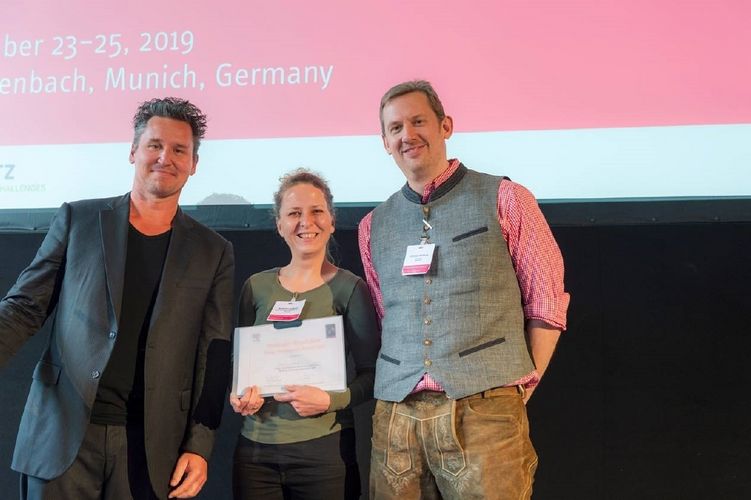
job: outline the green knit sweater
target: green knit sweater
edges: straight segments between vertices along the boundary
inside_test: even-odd
[[[254,415],[244,418],[242,434],[249,439],[257,442],[278,444],[304,441],[333,433],[353,426],[353,416],[350,408],[372,398],[375,364],[380,344],[380,334],[369,291],[363,280],[346,270],[339,269],[331,280],[312,290],[297,294],[297,300],[306,300],[301,319],[311,319],[341,314],[343,318],[345,337],[345,348],[350,364],[348,372],[354,372],[354,377],[349,377],[348,389],[343,392],[329,392],[331,399],[330,407],[325,413],[311,417],[300,417],[289,403],[281,403],[267,397],[261,409]],[[283,288],[278,279],[279,268],[274,268],[251,276],[243,286],[239,307],[239,326],[254,326],[268,323],[267,318],[276,301],[290,301],[294,294]]]

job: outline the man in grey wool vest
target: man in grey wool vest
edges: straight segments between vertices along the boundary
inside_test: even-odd
[[[448,159],[445,142],[453,134],[453,122],[430,83],[420,80],[401,83],[388,90],[381,100],[380,114],[383,145],[407,179],[404,186],[360,221],[359,242],[365,273],[382,325],[382,346],[377,360],[370,484],[371,499],[530,498],[538,458],[530,441],[525,405],[547,368],[561,332],[565,327],[569,296],[564,290],[562,256],[532,193],[505,177],[497,177],[470,170],[457,159]]]

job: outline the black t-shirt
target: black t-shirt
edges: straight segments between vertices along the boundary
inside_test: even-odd
[[[144,372],[144,357],[150,322],[170,239],[171,231],[154,236],[148,236],[141,233],[131,225],[129,229],[120,321],[113,350],[100,382],[92,411],[91,422],[99,424],[124,425],[129,421],[143,423]]]

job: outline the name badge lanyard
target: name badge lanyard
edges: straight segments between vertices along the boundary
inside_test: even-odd
[[[423,204],[422,233],[420,239],[420,243],[416,245],[409,245],[407,248],[402,270],[402,275],[406,276],[413,275],[425,275],[430,269],[435,248],[435,243],[429,243],[430,237],[430,233],[435,228],[428,222],[429,212],[429,207]]]

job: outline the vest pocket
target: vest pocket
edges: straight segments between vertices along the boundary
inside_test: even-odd
[[[477,235],[484,233],[488,231],[488,226],[484,226],[461,234],[460,234],[452,238],[452,242],[457,242],[464,239]]]
[[[500,337],[476,346],[470,348],[462,351],[458,353],[459,357],[463,357],[488,348],[505,342],[505,337]]]
[[[396,365],[400,365],[401,361],[386,355],[380,352],[379,357],[383,360]]]

